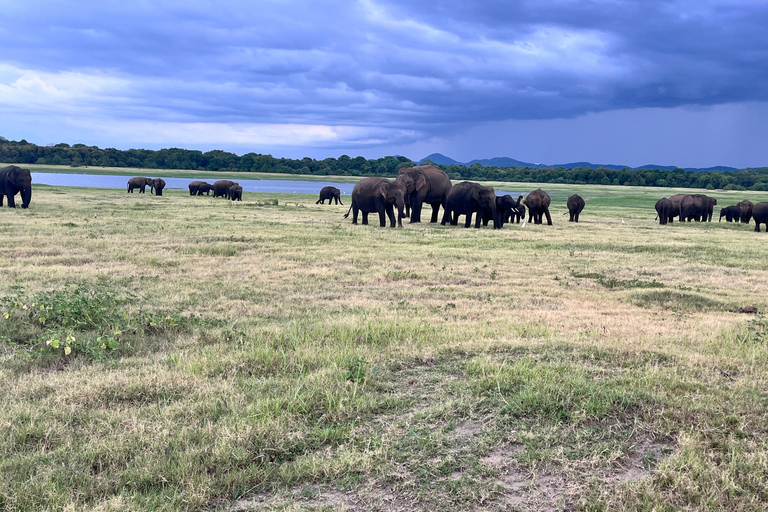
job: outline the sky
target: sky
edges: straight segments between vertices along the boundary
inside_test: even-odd
[[[175,147],[260,153],[289,158],[404,155],[416,161],[436,151],[459,161],[505,156],[528,162],[552,164],[583,161],[601,164],[753,167],[768,166],[768,0],[491,0],[485,1],[447,0],[218,0],[212,1],[0,0],[0,136],[42,144],[78,143],[123,149]]]

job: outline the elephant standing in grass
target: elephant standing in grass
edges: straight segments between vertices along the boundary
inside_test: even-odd
[[[243,187],[236,183],[230,187],[228,191],[228,197],[233,201],[242,201],[242,195]]]
[[[753,205],[751,213],[752,217],[756,223],[755,230],[756,232],[760,232],[760,225],[761,223],[766,225],[766,232],[768,232],[768,202],[760,202]]]
[[[451,187],[446,199],[445,211],[441,224],[445,225],[448,221],[452,225],[458,225],[458,215],[466,215],[465,228],[470,228],[473,213],[476,214],[475,228],[479,228],[484,212],[489,211],[494,223],[494,229],[500,229],[502,225],[496,205],[496,196],[493,187],[483,186],[478,183],[465,181]]]
[[[736,205],[740,210],[741,216],[740,214],[740,219],[742,223],[749,223],[753,215],[753,211],[754,203],[748,200],[743,200]]]
[[[213,186],[207,182],[199,181],[194,181],[189,184],[189,190],[191,196],[202,195],[205,193],[206,195],[210,195],[210,191],[213,190]]]
[[[499,219],[499,227],[503,227],[504,223],[508,222],[508,218],[513,218],[524,196],[520,195],[517,201],[513,200],[512,196],[508,194],[501,196],[496,196],[496,208]],[[493,219],[491,210],[487,209],[483,211],[483,226],[487,226],[489,221]]]
[[[576,194],[574,194],[568,198],[567,202],[567,206],[570,215],[569,222],[578,222],[580,213],[585,208],[585,202],[583,198]]]
[[[526,208],[524,204],[520,203],[517,206],[510,216],[510,222],[520,223],[521,219],[525,219],[526,213]]]
[[[217,180],[213,185],[214,197],[222,197],[229,198],[229,190],[232,186],[238,184],[234,182],[229,180]]]
[[[663,198],[658,200],[655,206],[658,215],[657,216],[660,225],[665,225],[668,223],[674,222],[674,216],[673,205],[671,201],[667,198]]]
[[[163,196],[163,190],[166,186],[166,182],[161,178],[156,178],[152,180],[151,192],[154,191],[155,195],[159,196]]]
[[[139,193],[145,193],[145,186],[153,187],[153,179],[145,177],[134,177],[128,180],[127,192],[132,194],[134,189],[139,189]]]
[[[703,196],[706,198],[707,202],[706,210],[704,216],[702,220],[704,222],[711,222],[715,205],[717,205],[717,199],[707,196]]]
[[[18,193],[21,193],[22,204],[22,208],[28,208],[31,200],[31,175],[30,170],[11,165],[0,170],[0,207],[2,206],[4,197],[7,197],[9,208],[16,208],[14,196]]]
[[[351,205],[344,218],[348,218],[350,211],[353,211],[353,224],[357,224],[358,212],[362,212],[362,225],[368,225],[368,214],[372,212],[378,212],[381,228],[386,226],[385,214],[390,218],[390,227],[395,228],[394,206],[398,209],[397,226],[402,228],[402,220],[404,216],[405,190],[401,183],[383,178],[369,177],[361,180],[353,187]]]
[[[733,221],[740,222],[741,218],[741,212],[738,206],[734,205],[732,206],[722,207],[720,211],[720,217],[719,221],[721,222],[723,217],[726,217],[727,222],[731,222]]]
[[[680,204],[679,222],[695,220],[699,223],[702,219],[706,220],[709,204],[708,197],[702,194],[690,194],[684,196]]]
[[[539,188],[529,193],[527,197],[523,202],[528,207],[529,213],[528,223],[530,223],[532,219],[535,224],[543,224],[543,216],[546,216],[548,225],[552,226],[552,222],[549,209],[551,202],[550,196],[543,190]]]
[[[333,204],[334,200],[337,205],[339,204],[343,205],[340,199],[341,192],[338,188],[331,186],[327,186],[322,188],[320,192],[318,201],[316,201],[316,204],[326,204],[323,202],[327,199],[329,201],[329,205]]]
[[[426,165],[400,169],[396,181],[402,183],[406,193],[406,216],[410,215],[410,223],[421,223],[421,212],[423,203],[429,203],[432,208],[432,215],[430,221],[435,224],[438,220],[439,206],[445,207],[447,195],[452,186],[451,180],[445,172],[431,165]]]

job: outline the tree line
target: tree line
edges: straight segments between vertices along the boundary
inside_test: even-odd
[[[154,150],[136,149],[122,150],[77,144],[71,145],[64,143],[48,146],[39,146],[25,140],[13,141],[0,137],[0,162],[19,164],[47,164],[72,166],[136,167],[152,169],[177,169],[211,171],[278,173],[303,175],[378,176],[396,176],[400,168],[418,165],[406,157],[392,156],[369,160],[359,156],[354,158],[345,155],[319,160],[306,157],[301,159],[276,158],[271,155],[248,153],[241,156],[220,150],[206,152],[176,148]],[[633,170],[627,167],[619,170],[604,168],[543,168],[486,166],[479,164],[468,165],[436,165],[455,180],[502,181],[541,183],[590,184],[744,190],[768,190],[768,167],[744,169],[737,171],[687,171],[682,168]]]

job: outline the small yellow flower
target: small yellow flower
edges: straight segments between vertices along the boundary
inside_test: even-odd
[[[70,346],[66,346],[64,349],[65,356],[66,355],[70,355],[71,351],[71,347]]]

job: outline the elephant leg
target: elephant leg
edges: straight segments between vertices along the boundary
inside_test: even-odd
[[[378,211],[379,218],[380,222],[380,227],[386,227],[386,222],[385,213],[388,214],[388,208],[384,207],[386,208]]]
[[[0,194],[0,207],[4,206],[3,205],[4,195],[2,194]]]
[[[368,225],[368,213],[370,212],[363,211],[362,214],[362,224],[364,225]]]
[[[357,206],[353,203],[353,207],[352,205],[353,211],[353,224],[355,224],[355,226],[358,222],[358,214],[359,210]]]
[[[396,226],[395,222],[394,207],[393,205],[387,205],[386,210],[386,214],[389,218],[390,222],[390,227],[394,228]],[[384,217],[380,212],[381,227],[385,227],[385,221]]]
[[[569,222],[573,222],[574,220],[574,212],[570,211],[569,214],[570,214],[569,217]]]
[[[419,223],[421,222],[420,218],[421,214],[422,204],[420,200],[416,200],[412,202],[411,209],[411,216],[410,223]]]
[[[475,228],[479,230],[480,226],[482,220],[483,214],[482,216],[482,211],[476,211],[478,212],[474,212],[475,218]],[[486,224],[483,224],[487,226],[487,222],[484,223]]]
[[[438,218],[439,209],[441,205],[441,203],[437,202],[439,203],[431,203],[432,209],[432,214],[430,222],[432,223],[436,223]]]
[[[575,217],[575,222],[577,223],[579,222],[579,218],[580,212],[576,212]]]
[[[441,225],[445,225],[446,223],[450,222],[451,212],[447,209],[445,209],[444,212],[443,218],[441,222]]]

